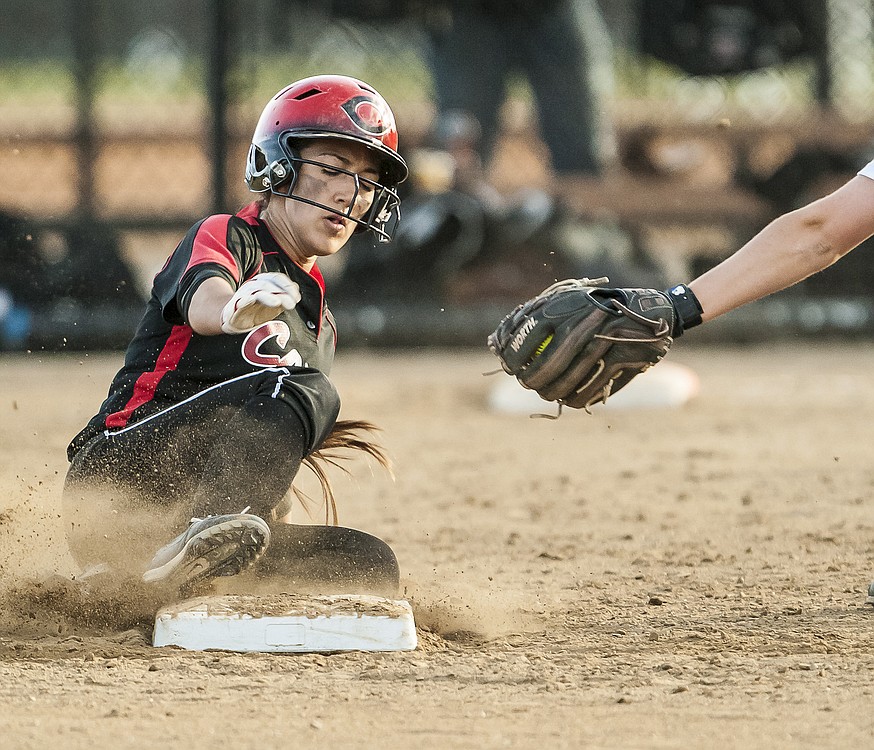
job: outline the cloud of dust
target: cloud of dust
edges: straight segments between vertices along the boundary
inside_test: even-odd
[[[104,491],[92,490],[86,502],[78,502],[76,514],[62,509],[56,499],[47,499],[53,492],[21,486],[0,488],[8,502],[0,514],[0,634],[20,638],[52,637],[73,632],[105,633],[152,626],[155,611],[179,598],[179,592],[163,590],[140,581],[141,570],[156,548],[156,540],[170,540],[180,525],[173,512],[155,508],[139,509]],[[399,595],[413,606],[417,626],[446,639],[490,640],[512,634],[539,629],[534,617],[523,608],[528,604],[498,589],[472,582],[462,574],[435,573],[402,577]],[[245,575],[219,580],[216,593],[238,593],[263,594],[286,591],[289,580],[261,580]],[[305,593],[355,593],[360,582],[351,582],[347,592],[336,579],[306,588],[304,584],[312,570],[295,582],[298,591]],[[90,576],[81,575],[89,563],[109,562],[109,571]]]
[[[462,573],[451,575],[442,571],[428,576],[408,576],[401,584],[402,596],[411,603],[417,625],[450,640],[492,640],[516,633],[529,632],[541,629],[533,615],[523,611],[525,603],[504,591],[472,584]]]
[[[0,494],[4,499],[0,517],[0,588],[12,580],[28,577],[38,577],[53,573],[71,572],[74,564],[67,551],[59,508],[54,491],[36,480],[16,478],[15,482],[8,480],[0,481]]]
[[[0,635],[23,639],[34,639],[71,634],[98,634],[119,632],[136,628],[144,629],[152,626],[156,611],[174,599],[163,592],[128,576],[101,576],[100,580],[82,581],[57,575],[36,579],[22,579],[0,589]]]
[[[100,548],[114,550],[114,567],[110,572],[87,578],[81,576],[83,560],[73,558],[68,545],[67,525],[71,521],[60,509],[59,494],[49,489],[32,487],[18,479],[18,485],[5,481],[0,489],[6,499],[5,506],[0,513],[0,634],[21,638],[35,638],[87,631],[99,632],[125,630],[152,621],[158,608],[169,601],[167,593],[145,585],[139,579],[140,554],[136,547],[154,547],[154,535],[145,533],[149,543],[138,541],[151,526],[145,520],[134,515],[126,517],[126,524],[138,533],[116,536],[119,515],[96,499],[89,512],[79,519]]]

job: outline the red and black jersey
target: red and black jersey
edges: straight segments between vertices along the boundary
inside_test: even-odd
[[[146,310],[126,351],[124,365],[114,377],[108,395],[97,414],[70,445],[70,456],[99,432],[124,428],[151,414],[178,403],[215,384],[266,367],[312,367],[328,375],[333,361],[336,338],[335,322],[324,300],[324,280],[316,265],[308,273],[288,257],[259,218],[259,205],[254,202],[235,215],[210,215],[191,228],[155,278]],[[283,272],[300,285],[301,300],[295,308],[242,335],[197,335],[187,323],[187,312],[194,292],[207,277],[222,276],[236,289],[246,280],[261,272]]]

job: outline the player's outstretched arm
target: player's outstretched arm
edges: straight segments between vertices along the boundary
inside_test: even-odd
[[[554,285],[505,316],[487,342],[507,372],[546,399],[582,409],[605,399],[665,356],[673,339],[694,326],[790,286],[827,267],[874,234],[874,179],[857,175],[834,193],[776,219],[734,254],[687,285],[679,284],[664,292],[652,289],[610,289],[596,288],[607,280],[567,280]]]
[[[216,335],[222,333],[221,326],[221,313],[223,309],[234,294],[234,289],[226,280],[220,277],[209,277],[199,285],[192,298],[188,312],[188,323],[196,333],[203,335]]]
[[[857,176],[833,193],[776,219],[731,256],[689,284],[703,308],[703,320],[710,320],[743,305],[791,286],[831,265],[874,233],[874,180],[861,176]]]

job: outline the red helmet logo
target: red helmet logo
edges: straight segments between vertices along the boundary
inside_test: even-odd
[[[389,132],[394,127],[393,118],[379,103],[366,96],[357,96],[341,104],[342,108],[356,127],[370,135],[381,136]]]

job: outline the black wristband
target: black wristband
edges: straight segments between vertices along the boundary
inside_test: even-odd
[[[701,324],[703,309],[693,291],[687,285],[679,284],[668,289],[668,295],[673,305],[676,317],[672,333],[675,338],[681,335],[686,330]]]

